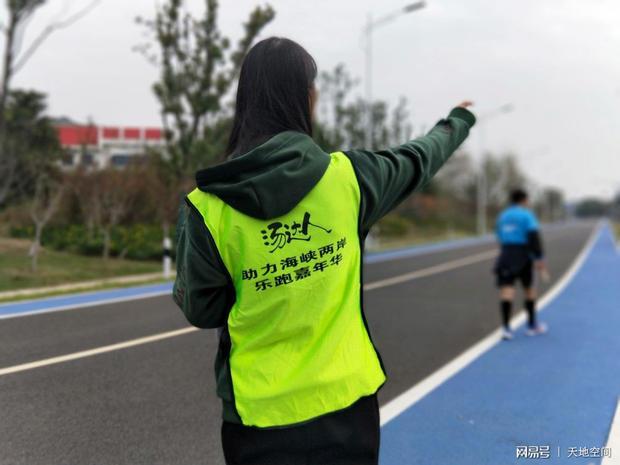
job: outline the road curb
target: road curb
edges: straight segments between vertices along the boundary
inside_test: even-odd
[[[72,283],[61,285],[27,289],[23,289],[12,291],[6,291],[0,292],[0,301],[16,298],[25,297],[35,297],[40,295],[60,293],[87,290],[104,286],[110,286],[128,284],[143,283],[149,281],[164,280],[164,276],[161,272],[110,278]],[[174,278],[175,273],[173,272],[170,277]]]

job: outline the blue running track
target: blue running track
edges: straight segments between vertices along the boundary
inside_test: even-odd
[[[561,294],[547,306],[541,317],[549,323],[550,333],[530,339],[520,329],[513,341],[501,342],[382,428],[381,465],[471,465],[548,464],[600,464],[601,458],[569,458],[570,448],[600,448],[605,446],[620,391],[620,259],[609,227],[601,228],[595,243],[582,267]],[[550,446],[550,459],[516,459],[516,446]],[[618,450],[611,452],[617,460],[620,454]]]
[[[112,303],[124,300],[143,297],[167,294],[171,293],[172,289],[172,283],[147,285],[76,294],[18,302],[13,302],[5,304],[0,304],[0,319],[21,314],[28,314],[62,309],[82,307],[99,303]]]

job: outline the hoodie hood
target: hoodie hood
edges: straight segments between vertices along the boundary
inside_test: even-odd
[[[232,207],[245,214],[260,219],[272,219],[288,213],[310,192],[323,176],[331,159],[309,136],[298,132],[288,131],[279,134],[247,153],[216,166],[199,171],[196,175],[197,186],[201,190],[215,195]]]

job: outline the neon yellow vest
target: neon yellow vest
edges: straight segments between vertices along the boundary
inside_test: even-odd
[[[262,427],[291,425],[348,407],[361,397],[375,393],[386,379],[363,320],[361,305],[361,253],[358,231],[360,196],[359,187],[349,159],[343,153],[333,153],[328,168],[320,181],[292,211],[278,218],[262,220],[248,216],[232,208],[216,196],[196,189],[187,197],[203,217],[232,280],[236,293],[236,300],[229,314],[228,325],[232,345],[229,359],[236,409],[244,425]],[[282,195],[287,195],[282,185]]]

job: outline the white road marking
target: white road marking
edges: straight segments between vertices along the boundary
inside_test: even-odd
[[[13,366],[0,369],[0,376],[6,375],[79,359],[113,351],[124,349],[183,335],[199,329],[194,327],[182,329],[148,336],[78,352]],[[366,284],[363,288],[367,291],[403,283],[463,267],[493,258],[497,253],[496,249],[450,261],[427,268]]]
[[[364,290],[368,291],[394,285],[413,280],[422,278],[449,271],[494,258],[497,254],[497,250],[491,250],[447,262],[424,269],[411,272],[377,281],[364,285]]]
[[[14,366],[0,369],[0,376],[20,372],[51,365],[70,361],[109,352],[128,348],[183,335],[198,330],[198,328],[192,327],[181,329],[144,337],[92,349],[50,358],[32,362]]]
[[[163,290],[120,297],[111,297],[99,299],[91,301],[55,306],[52,302],[49,307],[13,313],[0,314],[0,320],[25,317],[34,315],[64,311],[73,310],[78,310],[86,308],[152,298],[171,295],[171,290]],[[445,249],[430,250],[420,255],[426,255],[454,250],[464,249],[480,245],[477,241],[457,247]],[[22,305],[28,303],[35,302],[41,299],[30,299],[30,300],[0,303],[0,306],[10,304]],[[86,296],[98,293],[102,291],[92,291],[79,294]],[[51,301],[55,299],[61,299],[65,296],[52,296]],[[406,281],[411,279],[409,277],[403,280]],[[410,258],[416,257],[403,257],[403,259]],[[386,263],[382,261],[375,264]],[[436,273],[431,272],[428,276]],[[392,257],[389,261],[396,259]],[[374,265],[374,262],[368,265]]]
[[[497,330],[425,379],[381,408],[381,422],[385,424],[463,368],[499,341],[501,333]],[[21,372],[123,349],[184,335],[198,330],[195,326],[166,332],[87,350],[27,363],[4,368],[0,368],[0,376]],[[449,271],[493,258],[497,253],[494,249],[401,275],[369,283],[363,287],[367,291],[394,285]],[[600,224],[591,234],[586,244],[571,266],[563,276],[555,285],[540,301],[540,310],[560,292],[561,292],[581,266],[588,254],[600,229]],[[526,317],[522,314],[513,320],[516,326],[523,324]]]
[[[611,451],[610,456],[603,458],[601,465],[620,465],[620,399],[619,399],[609,433],[607,440],[606,448]]]
[[[380,410],[381,420],[381,425],[384,425],[402,413],[457,373],[494,346],[501,340],[501,328],[490,334],[445,365],[383,406]],[[581,267],[589,254],[597,238],[601,227],[600,223],[593,231],[579,254],[559,281],[539,300],[538,308],[541,312],[555,297],[563,291]],[[515,328],[523,325],[527,317],[522,313],[511,321]]]
[[[25,317],[41,314],[72,310],[79,310],[85,308],[158,297],[170,295],[172,291],[166,290],[164,291],[157,291],[121,297],[114,297],[104,298],[86,302],[54,306],[52,300],[64,298],[64,296],[56,296],[50,298],[50,306],[43,308],[12,313],[0,314],[0,320]],[[424,246],[417,246],[418,253],[414,255],[395,256],[386,260],[376,261],[372,260],[367,262],[368,266],[381,263],[388,261],[409,259],[447,251],[464,249],[481,245],[492,240],[492,235],[478,240],[475,239],[468,243],[453,247],[451,246],[443,248],[435,245],[430,245],[428,250],[424,250]],[[42,299],[31,299],[22,301],[0,303],[0,307],[10,304],[22,305],[28,303],[35,302]],[[98,293],[102,291],[90,291],[73,295],[81,295],[85,296]],[[544,230],[553,230],[566,225],[556,225],[554,226],[547,226]],[[429,275],[436,274],[431,272]]]

